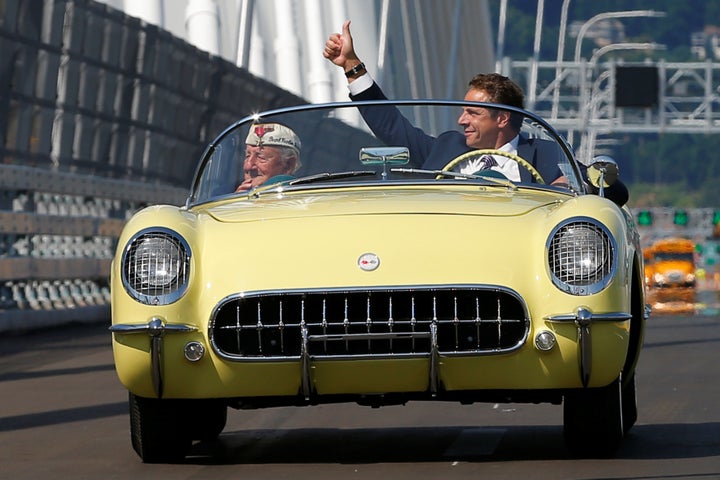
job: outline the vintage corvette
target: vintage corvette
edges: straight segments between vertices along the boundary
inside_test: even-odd
[[[585,165],[577,161],[568,143],[545,121],[524,110],[483,103],[405,101],[340,103],[294,107],[251,115],[228,127],[205,149],[184,206],[156,205],[141,210],[128,221],[119,241],[111,273],[113,350],[117,375],[128,391],[132,446],[144,462],[181,461],[194,441],[218,438],[226,423],[228,407],[241,410],[278,406],[310,407],[330,402],[351,402],[376,407],[424,400],[458,402],[545,402],[563,406],[565,440],[570,454],[591,457],[612,455],[636,420],[635,377],[646,317],[642,252],[631,212],[608,194],[617,181],[617,165],[607,156]],[[457,117],[469,107],[509,115],[521,125],[517,151],[492,150],[447,151],[441,168],[428,168],[422,144],[458,131]],[[465,174],[460,167],[484,155],[521,173],[514,181],[494,167]],[[411,136],[388,136],[380,119],[387,114],[418,126]],[[529,154],[520,144],[544,144]],[[372,130],[362,121],[374,117]]]

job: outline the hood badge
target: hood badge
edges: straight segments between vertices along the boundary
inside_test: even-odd
[[[374,271],[379,267],[380,261],[379,257],[373,253],[364,253],[359,257],[357,262],[359,267],[364,271]]]

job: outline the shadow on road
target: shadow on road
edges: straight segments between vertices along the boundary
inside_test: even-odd
[[[571,459],[563,444],[562,426],[512,426],[480,428],[468,427],[358,429],[292,429],[239,431],[223,433],[217,441],[195,444],[186,462],[205,465],[218,464],[281,464],[332,463],[336,464],[441,462],[454,461],[478,461],[556,460]],[[614,458],[622,459],[672,459],[720,456],[720,423],[698,424],[635,425]]]
[[[45,412],[28,414],[6,417],[0,417],[0,432],[4,432],[76,422],[103,418],[122,415],[127,416],[128,412],[128,407],[127,402],[114,403],[74,408],[55,410]]]

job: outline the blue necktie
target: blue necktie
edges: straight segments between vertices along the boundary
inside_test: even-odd
[[[492,156],[488,155],[483,155],[480,159],[480,161],[479,166],[480,166],[479,170],[484,170],[489,169],[494,166],[498,166],[498,164],[494,158]]]

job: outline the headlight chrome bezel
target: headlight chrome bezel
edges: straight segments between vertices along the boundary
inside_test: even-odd
[[[162,227],[150,227],[137,232],[127,243],[123,253],[120,267],[123,285],[127,293],[138,302],[148,305],[167,305],[175,302],[183,296],[187,289],[190,275],[191,251],[187,241],[178,233],[170,229]],[[168,275],[168,280],[162,280],[162,275]],[[157,242],[156,246],[150,245],[146,242]],[[170,269],[167,265],[164,261],[170,263]],[[149,259],[154,254],[156,258]],[[142,249],[148,250],[143,253]],[[145,256],[144,260],[139,257]]]
[[[565,220],[556,226],[548,237],[546,245],[546,262],[553,284],[562,291],[573,295],[584,296],[595,294],[605,289],[616,275],[618,262],[616,240],[607,227],[595,219],[588,217],[573,217]]]

